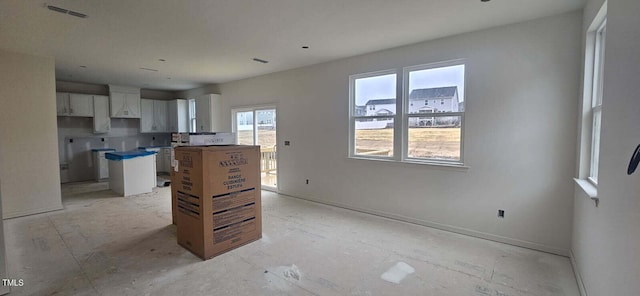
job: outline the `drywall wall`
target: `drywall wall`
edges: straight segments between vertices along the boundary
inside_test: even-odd
[[[574,173],[580,63],[580,51],[582,12],[572,13],[450,37],[239,81],[221,84],[226,129],[231,127],[231,108],[242,106],[277,104],[279,135],[279,190],[285,194],[356,209],[487,238],[562,254],[569,254],[574,190],[571,177]],[[402,67],[449,60],[466,58],[467,83],[466,90],[465,163],[470,169],[454,169],[423,165],[352,159],[347,158],[348,144],[349,75],[389,69],[401,71]],[[497,219],[497,209],[506,209],[506,219]],[[291,146],[280,145],[286,140],[291,141]]]
[[[198,96],[209,94],[220,94],[220,90],[219,85],[215,84],[211,84],[198,88],[182,91],[175,92],[175,97],[178,98],[189,99],[194,98]]]
[[[10,52],[0,50],[0,87],[0,152],[1,164],[0,171],[3,218],[8,218],[60,209],[62,208],[58,162],[56,119],[55,72],[53,59]]]
[[[176,98],[175,93],[170,91],[155,90],[145,89],[141,89],[141,98],[149,99],[162,100],[171,100]]]
[[[640,143],[640,99],[636,88],[640,85],[640,33],[637,29],[640,25],[640,2],[633,0],[609,0],[607,6],[607,28],[605,58],[603,105],[598,194],[600,202],[598,207],[585,195],[581,188],[576,187],[572,249],[575,262],[587,295],[638,295],[640,288],[640,252],[640,237],[637,232],[640,221],[640,176],[638,172],[630,176],[626,174],[628,163],[634,148]],[[588,1],[585,12],[597,11],[602,4],[601,0]],[[595,13],[585,13],[585,27],[590,24]]]

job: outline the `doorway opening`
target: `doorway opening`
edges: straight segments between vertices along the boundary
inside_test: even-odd
[[[233,125],[233,129],[236,133],[237,139],[237,143],[241,145],[259,145],[261,154],[261,181],[263,189],[277,191],[277,168],[278,158],[276,112],[276,107],[268,107],[232,109]]]

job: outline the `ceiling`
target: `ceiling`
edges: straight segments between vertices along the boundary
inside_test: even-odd
[[[214,83],[221,83],[304,66],[456,34],[582,9],[585,0],[495,0],[488,2],[477,0],[183,0],[53,0],[49,1],[17,0],[1,0],[0,5],[0,48],[11,51],[55,57],[57,79],[91,83],[129,85],[148,89],[171,90],[184,90]],[[48,10],[45,5],[51,5],[89,15],[84,19]],[[268,60],[266,64],[255,62],[253,58]],[[139,69],[154,69],[158,72]]]

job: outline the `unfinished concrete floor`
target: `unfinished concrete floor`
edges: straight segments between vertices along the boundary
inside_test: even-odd
[[[5,222],[9,278],[24,279],[24,287],[13,287],[11,295],[454,295],[580,295],[568,258],[331,207],[316,204],[263,191],[263,239],[207,261],[202,261],[178,245],[175,238],[175,227],[170,223],[170,188],[156,188],[152,193],[124,198],[107,191],[107,183],[80,183],[63,186],[65,210],[6,220]]]

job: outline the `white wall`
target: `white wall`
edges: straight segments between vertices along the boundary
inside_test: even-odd
[[[53,59],[9,52],[0,50],[0,118],[0,173],[3,217],[8,218],[54,210],[62,209],[58,161],[56,118],[55,76]]]
[[[220,85],[223,100],[226,129],[231,127],[231,109],[235,107],[274,103],[278,105],[280,191],[285,194],[349,207],[488,238],[568,255],[571,235],[573,185],[571,177],[574,173],[580,62],[581,11],[568,14],[431,41]],[[454,59],[467,58],[465,157],[469,170],[451,169],[420,165],[348,159],[348,75]],[[497,209],[506,209],[506,219],[497,219]],[[291,140],[291,146],[281,145],[284,140]]]
[[[215,84],[210,84],[202,87],[183,91],[179,91],[175,92],[175,97],[178,98],[189,99],[194,98],[198,96],[209,94],[220,94],[220,92],[219,85]]]
[[[640,30],[640,3],[636,0],[609,0],[608,5],[602,124],[600,165],[598,195],[600,202],[598,208],[577,186],[575,193],[574,224],[573,231],[572,252],[587,294],[591,296],[604,295],[638,295],[640,291],[640,236],[637,231],[640,224],[640,172],[628,177],[626,173],[627,165],[634,148],[640,143],[640,98],[636,89],[640,83]],[[586,5],[584,23],[586,28],[591,22],[595,14],[602,4],[603,0],[592,0]]]

